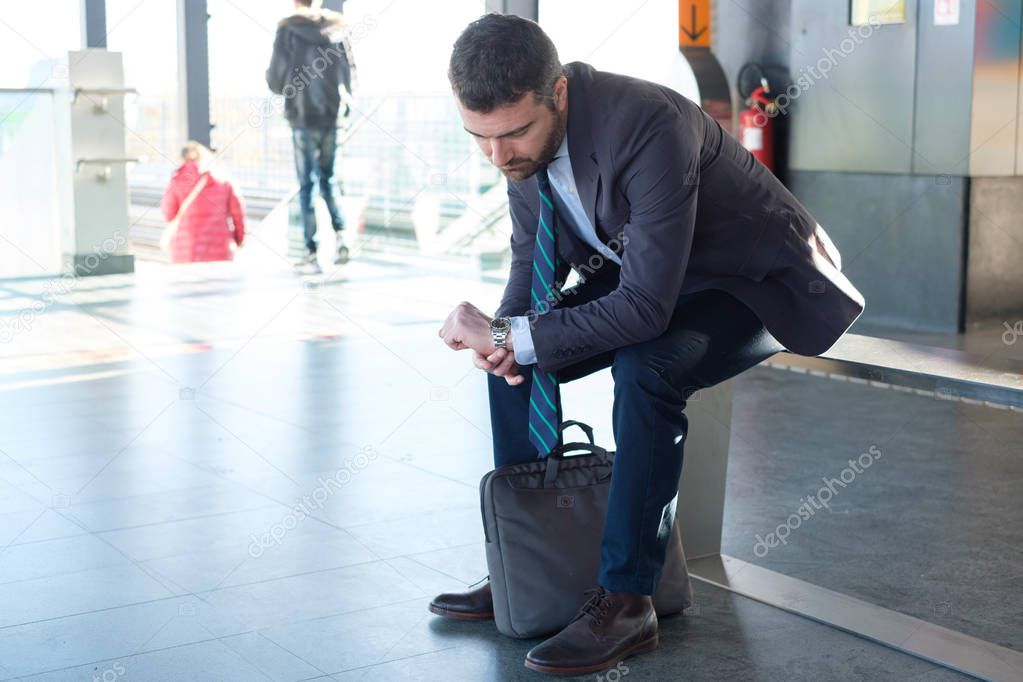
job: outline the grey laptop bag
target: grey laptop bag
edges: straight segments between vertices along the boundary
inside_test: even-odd
[[[497,627],[501,633],[516,638],[530,638],[558,631],[570,622],[585,600],[584,591],[597,587],[600,549],[615,454],[595,445],[590,427],[567,420],[561,427],[581,426],[590,442],[564,445],[546,459],[502,467],[483,476],[480,486],[486,552]],[[667,549],[666,560],[654,601],[658,616],[677,614],[692,604],[692,592],[676,518]],[[586,453],[566,456],[567,451]]]

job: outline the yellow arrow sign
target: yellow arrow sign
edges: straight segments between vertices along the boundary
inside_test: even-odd
[[[711,47],[711,0],[679,0],[679,47]]]

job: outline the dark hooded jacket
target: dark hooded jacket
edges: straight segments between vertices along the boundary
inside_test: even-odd
[[[267,84],[273,93],[285,96],[285,115],[292,127],[307,128],[328,128],[337,126],[341,100],[340,87],[350,94],[354,65],[342,15],[328,10],[299,12],[282,20],[278,25],[270,65],[266,73]]]

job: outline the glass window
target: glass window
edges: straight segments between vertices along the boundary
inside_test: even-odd
[[[486,191],[504,183],[462,128],[446,77],[451,45],[464,27],[483,12],[479,0],[453,0],[444,4],[442,13],[436,5],[415,0],[395,0],[387,4],[369,0],[347,0],[345,10],[358,76],[350,125],[343,133],[336,169],[346,196],[342,203],[348,224],[361,226],[371,243],[404,244],[415,249],[418,242],[440,242],[437,234],[467,213]],[[294,9],[291,2],[241,4],[230,0],[210,0],[210,54],[213,143],[223,163],[238,181],[252,208],[285,200],[297,190],[290,132],[279,98],[271,97],[264,79],[278,22]],[[414,44],[414,59],[408,54]]]
[[[0,20],[0,74],[0,88],[50,88],[67,84],[67,51],[80,49],[82,44],[80,0],[55,0],[50,2],[5,2]]]
[[[180,150],[185,140],[179,126],[177,23],[176,2],[139,2],[135,0],[107,0],[108,48],[123,54],[125,86],[138,89],[138,95],[127,97],[125,101],[126,154],[142,161],[131,169],[129,177],[133,203],[154,204],[151,194],[162,191],[172,171],[179,163]],[[152,217],[158,220],[157,211],[152,211]]]

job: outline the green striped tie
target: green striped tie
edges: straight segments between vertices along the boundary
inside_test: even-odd
[[[531,291],[533,305],[537,314],[541,315],[550,310],[556,298],[554,292],[558,261],[556,249],[556,221],[551,189],[546,167],[537,172],[540,202],[540,216],[534,254]],[[540,371],[538,367],[533,366],[529,418],[530,440],[537,448],[541,458],[546,457],[560,443],[560,395],[557,378],[553,373]]]

